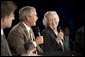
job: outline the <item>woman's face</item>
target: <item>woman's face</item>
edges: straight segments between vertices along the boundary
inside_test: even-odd
[[[52,29],[56,29],[57,27],[59,22],[59,18],[57,14],[53,15],[49,15],[48,20],[48,26],[52,28]]]

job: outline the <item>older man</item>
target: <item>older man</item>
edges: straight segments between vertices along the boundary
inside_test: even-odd
[[[22,8],[21,8],[19,12],[19,18],[20,22],[18,24],[13,27],[8,36],[8,39],[9,45],[14,56],[20,55],[19,56],[23,55],[26,56],[24,55],[29,56],[33,55],[32,56],[38,55],[36,53],[40,54],[42,52],[42,48],[41,50],[40,47],[38,45],[43,43],[43,38],[44,37],[40,36],[35,39],[34,33],[33,32],[31,26],[35,26],[36,24],[37,19],[38,19],[37,15],[36,10],[34,7],[30,6],[26,6]],[[38,52],[35,52],[36,51]]]

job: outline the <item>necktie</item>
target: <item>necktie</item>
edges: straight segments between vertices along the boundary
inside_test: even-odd
[[[33,32],[31,28],[30,33],[30,37],[33,42],[35,39],[34,33]],[[43,52],[43,50],[39,47],[41,46],[38,46],[36,47],[37,51],[38,54],[42,54]]]
[[[35,39],[32,29],[30,29],[29,34],[30,32],[30,37],[31,41],[35,40]]]

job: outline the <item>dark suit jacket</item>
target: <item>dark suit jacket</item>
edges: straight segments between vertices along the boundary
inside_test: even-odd
[[[57,43],[55,39],[57,37],[53,30],[49,27],[48,27],[43,30],[41,35],[42,35],[44,39],[44,42],[41,46],[41,47],[45,53],[46,54],[49,56],[50,55],[57,55],[61,56],[65,54],[64,53],[63,49],[65,50],[65,48],[62,48],[62,46]]]
[[[47,27],[47,28],[43,30],[41,35],[43,36],[44,40],[44,42],[41,46],[41,48],[44,50],[42,51],[49,53],[47,52],[52,52],[55,51],[53,52],[59,51],[63,51],[60,45],[56,42],[55,37],[56,39],[56,36],[52,29],[49,27]]]
[[[33,33],[31,29],[32,37],[30,37],[30,32],[28,33],[23,23],[19,22],[21,23],[19,23],[12,28],[9,34],[7,40],[8,38],[8,42],[11,50],[14,56],[15,55],[20,55],[24,53],[28,50],[31,50],[36,47],[34,45],[32,42],[34,40],[35,40],[34,34]]]
[[[1,56],[11,56],[12,55],[9,48],[7,41],[4,35],[1,35]]]

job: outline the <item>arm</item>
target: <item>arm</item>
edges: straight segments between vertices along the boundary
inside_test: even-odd
[[[50,39],[51,41],[49,33],[46,31],[44,31],[40,34],[43,36],[43,40],[44,42],[41,46],[41,48],[45,51],[49,49],[51,45],[51,43]]]
[[[12,53],[15,55],[20,55],[26,52],[24,46],[25,42],[24,41],[24,37],[22,33],[18,30],[13,30],[9,33],[8,38],[9,39],[7,39]]]

